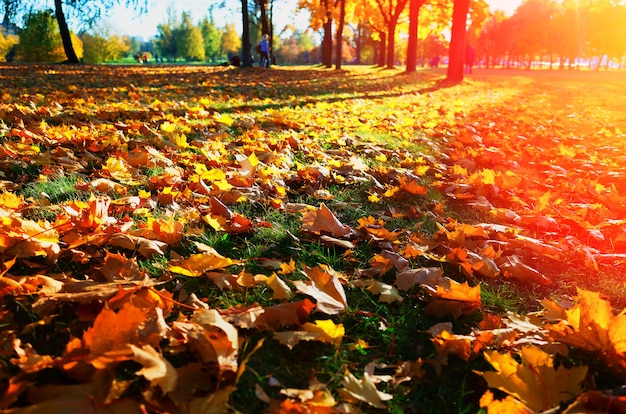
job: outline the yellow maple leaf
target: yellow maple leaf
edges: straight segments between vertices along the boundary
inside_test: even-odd
[[[237,261],[224,257],[208,246],[209,251],[192,255],[186,259],[172,261],[168,267],[169,271],[180,274],[195,277],[200,276],[207,271],[226,267],[238,263]]]
[[[517,361],[511,353],[500,353],[496,351],[484,351],[484,357],[497,371],[481,373],[491,388],[496,388],[509,394],[522,401],[535,411],[541,411],[549,409],[560,403],[578,395],[582,392],[581,384],[587,373],[587,366],[581,366],[568,369],[561,365],[555,369],[553,356],[534,346],[529,346],[521,349],[521,362]]]

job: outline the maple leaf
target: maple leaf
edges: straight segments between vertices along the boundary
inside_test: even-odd
[[[503,256],[497,263],[504,276],[514,278],[524,282],[529,282],[538,283],[544,286],[548,286],[552,284],[552,280],[547,277],[534,268],[523,263],[519,257],[514,255],[509,256]]]
[[[136,251],[144,257],[149,258],[155,255],[164,255],[167,249],[167,244],[157,240],[151,240],[146,238],[123,233],[115,233],[108,239],[107,244],[113,246],[120,247],[132,251]]]
[[[217,363],[221,372],[228,371],[237,372],[237,360],[239,341],[238,333],[235,327],[229,323],[214,309],[207,309],[196,312],[190,322],[174,322],[173,327],[175,332],[179,337],[179,343],[188,343],[198,354],[203,362],[208,363]]]
[[[147,320],[150,309],[145,309],[139,308],[131,303],[125,303],[118,312],[108,309],[103,309],[95,320],[93,326],[86,331],[83,336],[83,342],[86,348],[90,350],[89,357],[91,364],[98,368],[104,368],[109,363],[113,362],[119,357],[127,359],[132,355],[129,346],[131,344],[141,345],[145,344],[141,338],[141,331],[140,326]],[[157,345],[160,338],[158,338],[152,345]],[[122,354],[116,354],[116,351],[122,351]],[[110,356],[105,355],[110,352]]]
[[[339,314],[347,309],[347,299],[342,285],[340,281],[341,274],[326,265],[321,265],[313,268],[305,267],[301,272],[308,277],[310,281],[294,281],[293,284],[299,292],[309,295],[316,300],[316,311],[331,315]]]
[[[441,268],[437,267],[428,268],[408,269],[397,274],[395,284],[400,290],[408,290],[416,285],[436,286],[438,281],[443,275]]]
[[[306,232],[312,233],[318,235],[326,234],[335,237],[346,237],[350,235],[352,231],[349,226],[343,225],[326,205],[322,203],[319,209],[304,212],[302,216],[302,224],[301,229]]]
[[[61,250],[59,244],[59,235],[56,229],[50,224],[46,222],[35,222],[31,220],[26,220],[13,216],[6,217],[0,215],[0,252],[18,257],[47,256],[51,262],[58,256]]]
[[[142,273],[139,268],[139,265],[134,257],[129,259],[120,254],[114,254],[107,251],[103,264],[100,271],[109,282],[120,280],[125,281],[139,280],[143,279]]]
[[[484,372],[480,373],[485,379],[490,387],[499,389],[513,396],[526,404],[532,409],[538,411],[549,409],[568,399],[579,395],[582,391],[581,384],[587,373],[587,367],[583,366],[568,369],[563,366],[555,368],[553,357],[540,349],[535,347],[523,347],[520,352],[521,362],[517,361],[511,354],[503,354],[496,351],[484,351],[484,358],[495,368],[496,372]]]
[[[480,399],[480,408],[486,408],[488,414],[498,414],[502,413],[513,414],[532,414],[537,413],[520,401],[509,395],[502,400],[497,400],[491,391],[487,390]]]
[[[188,259],[172,260],[168,266],[169,271],[187,276],[196,277],[200,276],[206,272],[211,270],[223,268],[235,264],[239,263],[239,262],[223,256],[212,248],[208,248],[205,252],[191,255]]]
[[[608,365],[620,376],[626,377],[626,313],[622,312],[615,317],[610,304],[607,300],[601,298],[599,293],[579,288],[575,306],[567,307],[548,300],[543,300],[542,304],[547,310],[545,317],[553,323],[545,324],[551,338],[585,350],[599,352]]]
[[[174,367],[165,359],[150,345],[145,345],[141,348],[135,346],[130,343],[130,347],[133,353],[133,360],[143,365],[142,369],[136,372],[137,375],[142,375],[150,382],[152,386],[158,386],[166,394],[176,388],[178,376]]]
[[[307,299],[305,299],[297,302],[285,303],[263,308],[263,312],[258,317],[254,324],[259,330],[272,329],[277,329],[283,326],[289,326],[300,325],[306,322],[312,310],[316,307],[315,303]]]
[[[345,400],[349,402],[364,402],[376,408],[385,409],[386,407],[382,402],[390,400],[394,397],[389,394],[379,391],[374,383],[368,373],[365,372],[361,380],[357,379],[353,374],[347,371],[342,382],[343,388],[338,389],[338,391]]]

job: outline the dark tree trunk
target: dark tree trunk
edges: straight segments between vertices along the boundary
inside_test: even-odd
[[[242,33],[242,67],[250,67],[252,66],[250,37],[249,22],[248,5],[247,0],[242,0],[242,26],[243,24]]]
[[[392,22],[389,24],[388,29],[387,52],[386,65],[387,69],[394,69],[395,41],[395,34],[396,24]]]
[[[260,10],[261,16],[261,30],[262,34],[269,34],[271,33],[270,26],[267,9],[268,1],[269,0],[257,0],[257,4]]]
[[[330,0],[324,0],[324,5],[326,12],[326,20],[323,26],[323,31],[324,31],[321,48],[322,50],[322,65],[328,68],[332,68],[332,18],[330,6]]]
[[[62,0],[55,0],[55,15],[59,26],[62,42],[67,59],[67,63],[74,64],[80,63],[76,53],[72,45],[71,36],[63,10],[62,5]]]
[[[379,44],[379,52],[377,65],[381,67],[385,67],[385,61],[387,48],[386,47],[386,41],[387,37],[386,33],[381,33],[381,38]]]
[[[451,40],[449,50],[449,65],[447,71],[447,79],[452,82],[462,82],[464,78],[465,44],[465,39],[467,19],[467,15],[469,11],[470,0],[454,0],[453,18],[451,36]]]
[[[417,63],[418,36],[419,12],[421,7],[425,2],[427,0],[410,0],[409,19],[409,34],[407,50],[406,72],[411,73],[416,71]]]
[[[343,30],[345,22],[345,6],[346,0],[338,0],[340,3],[340,17],[337,30],[336,45],[335,68],[336,70],[340,70],[341,68],[343,56],[342,57],[343,34]]]

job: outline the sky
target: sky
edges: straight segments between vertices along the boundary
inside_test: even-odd
[[[196,22],[209,14],[207,5],[211,1],[191,0],[184,1],[178,0],[149,0],[149,12],[138,17],[134,11],[121,6],[112,9],[107,24],[114,33],[142,37],[145,41],[156,35],[158,25],[168,21],[168,10],[175,10],[175,16],[179,17],[182,11],[189,11]],[[275,13],[275,28],[280,31],[287,23],[294,23],[295,27],[307,25],[307,15],[301,14],[293,17],[298,0],[282,0],[277,2],[275,7],[281,11]],[[239,0],[226,0],[226,4],[231,5],[231,11],[223,11],[215,10],[214,17],[217,24],[221,26],[220,22],[238,22],[239,17],[238,10]],[[521,4],[522,0],[485,0],[493,10],[499,9],[505,11],[508,15],[512,15],[516,8]]]

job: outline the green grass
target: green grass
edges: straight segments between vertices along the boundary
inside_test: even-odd
[[[23,187],[20,193],[26,198],[32,197],[33,199],[42,201],[45,200],[52,204],[56,204],[70,200],[87,200],[91,193],[77,189],[76,185],[80,182],[75,176],[58,175],[49,178],[45,181],[37,181],[29,183]]]

